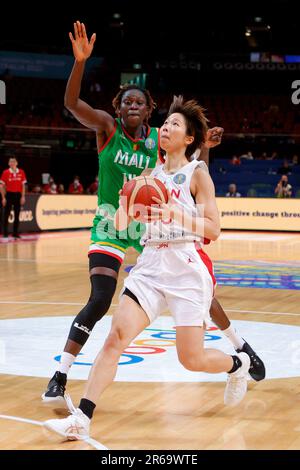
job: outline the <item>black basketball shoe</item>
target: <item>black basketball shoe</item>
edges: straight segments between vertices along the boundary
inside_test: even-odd
[[[260,381],[264,379],[265,377],[265,367],[263,362],[247,342],[245,342],[242,348],[235,351],[240,352],[245,352],[250,358],[250,366],[249,373],[254,380],[256,381]]]
[[[56,371],[54,375],[49,382],[46,391],[42,396],[43,401],[47,403],[65,403],[65,399],[64,397],[67,379],[67,375],[58,371]]]

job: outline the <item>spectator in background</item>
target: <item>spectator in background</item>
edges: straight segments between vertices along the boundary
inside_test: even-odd
[[[292,187],[288,182],[288,176],[286,175],[282,175],[282,176],[276,187],[274,192],[275,192],[276,197],[281,198],[287,198],[292,196]]]
[[[266,174],[271,175],[275,175],[277,174],[276,169],[275,169],[271,166],[270,168],[269,166],[268,173]]]
[[[230,190],[226,193],[226,197],[241,197],[241,195],[237,190],[236,184],[232,183],[233,184],[230,184],[228,188]]]
[[[300,163],[299,158],[300,157],[296,154],[294,154],[292,158],[292,166],[298,165]]]
[[[240,157],[237,157],[235,154],[230,161],[231,164],[237,166],[235,165],[240,165],[241,163]]]
[[[54,180],[50,183],[52,184],[47,185],[46,191],[45,189],[44,192],[46,194],[58,194],[56,182],[55,184]]]
[[[241,155],[240,158],[240,159],[253,160],[254,158],[251,151],[249,151],[246,153]]]
[[[249,126],[250,128],[249,122],[247,117],[244,117],[240,125],[241,130],[245,131],[249,131]]]
[[[290,168],[288,160],[285,159],[282,166],[278,168],[277,173],[277,174],[282,175],[290,175],[291,173],[291,168]]]
[[[68,189],[69,194],[83,194],[84,189],[81,183],[80,182],[79,176],[75,176],[73,181],[69,186],[69,191]]]
[[[272,153],[270,157],[268,157],[268,160],[274,160],[279,158],[279,156],[277,152],[275,151],[273,152]]]
[[[64,185],[60,183],[58,186],[57,191],[58,194],[65,194],[65,192]]]
[[[55,185],[54,178],[50,175],[49,174],[48,183],[43,185],[42,189],[43,193],[48,194],[50,193],[51,195],[51,187],[54,183]]]
[[[36,194],[41,194],[43,193],[42,188],[40,184],[37,184],[33,186],[31,192],[31,193]]]
[[[268,157],[267,152],[262,152],[262,153],[258,159],[261,160],[268,160]]]
[[[18,233],[19,223],[19,217],[21,206],[25,205],[26,177],[25,172],[21,169],[18,168],[18,162],[15,156],[10,157],[8,162],[9,168],[3,171],[0,181],[0,190],[2,198],[2,205],[4,209],[3,236],[4,238],[8,238],[8,221],[12,206],[14,210],[13,237],[16,239],[21,237]]]
[[[98,176],[96,176],[94,182],[88,187],[87,192],[89,194],[96,195],[98,191]]]

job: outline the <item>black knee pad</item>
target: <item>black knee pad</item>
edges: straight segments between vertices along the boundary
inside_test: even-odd
[[[84,345],[97,321],[101,319],[109,309],[112,299],[116,289],[117,280],[111,276],[103,275],[96,275],[91,275],[91,294],[87,304],[76,317],[72,324],[68,338],[79,344]]]

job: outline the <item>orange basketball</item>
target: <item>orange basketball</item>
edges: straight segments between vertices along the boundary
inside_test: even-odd
[[[149,176],[140,176],[130,180],[123,186],[121,194],[121,203],[126,212],[135,219],[139,220],[143,220],[143,217],[147,216],[147,211],[146,206],[157,205],[152,199],[153,196],[167,203],[168,201],[168,195],[166,187],[159,179]]]

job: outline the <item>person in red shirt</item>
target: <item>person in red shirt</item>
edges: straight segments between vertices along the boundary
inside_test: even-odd
[[[47,184],[44,184],[42,189],[44,194],[57,194],[56,188],[57,190],[57,185],[56,185],[53,177],[49,175],[48,182]]]
[[[87,192],[88,194],[97,195],[98,189],[98,176],[96,176],[94,182],[88,187]]]
[[[69,186],[69,191],[68,189],[69,194],[82,194],[84,190],[82,184],[81,184],[78,176],[75,176],[73,181]]]
[[[18,168],[18,160],[13,156],[10,157],[8,162],[9,168],[3,171],[0,180],[0,190],[2,198],[2,205],[4,208],[4,213],[3,234],[4,238],[8,238],[8,221],[11,210],[13,206],[14,212],[13,237],[16,238],[20,238],[18,233],[20,208],[25,204],[26,176],[24,171]]]
[[[56,184],[54,181],[50,184],[48,184],[46,189],[44,190],[45,194],[58,194],[58,189]]]

